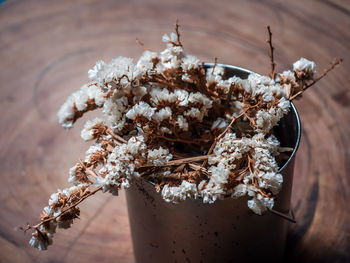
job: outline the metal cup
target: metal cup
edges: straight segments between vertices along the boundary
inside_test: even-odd
[[[128,208],[135,258],[138,263],[199,262],[203,263],[210,262],[253,262],[257,260],[261,262],[278,262],[282,259],[286,240],[288,221],[283,218],[268,212],[261,216],[254,214],[247,206],[247,198],[233,199],[229,197],[217,201],[212,204],[204,204],[201,199],[189,199],[179,204],[168,203],[163,200],[160,194],[155,191],[154,185],[141,179],[136,181],[126,192]],[[276,136],[280,141],[282,147],[290,147],[294,149],[288,160],[281,165],[280,171],[284,179],[283,185],[275,203],[274,209],[282,213],[289,214],[293,176],[294,158],[300,141],[301,129],[299,117],[295,107],[292,103],[290,113],[283,118],[275,129]],[[247,78],[251,71],[228,65],[219,65],[224,67],[226,76],[237,76],[243,78]],[[205,64],[206,67],[212,67],[214,64]]]

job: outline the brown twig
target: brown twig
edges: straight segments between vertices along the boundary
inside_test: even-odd
[[[188,164],[190,168],[196,171],[198,171],[202,172],[207,175],[209,175],[209,173],[206,168],[200,166],[192,163],[190,163]]]
[[[233,91],[234,88],[236,84],[234,83],[235,84],[231,84],[230,87],[229,91],[227,95],[227,98],[224,105],[225,113],[227,110],[229,105],[229,101],[230,102]]]
[[[170,166],[181,165],[179,164],[194,162],[203,160],[208,158],[214,156],[213,154],[209,155],[206,155],[193,157],[185,158],[169,161],[166,163],[162,165],[157,166],[151,165],[144,165],[138,168],[140,168],[163,167]]]
[[[178,46],[181,46],[182,48],[182,44],[180,40],[179,26],[180,28],[178,21],[178,20],[177,18],[175,25],[175,30],[177,37],[177,43],[174,43]]]
[[[200,144],[203,142],[195,140],[191,141],[186,140],[179,138],[170,138],[160,135],[156,135],[154,134],[155,137],[163,139],[169,141],[173,142],[177,142],[189,144]]]
[[[275,74],[276,63],[274,61],[274,48],[272,44],[272,33],[270,29],[270,27],[268,24],[267,28],[269,37],[267,41],[268,45],[269,43],[270,51],[270,56],[269,54],[271,65],[271,71],[270,75],[271,79],[275,80]]]
[[[96,178],[98,177],[97,173],[92,169],[87,168],[86,170],[86,174],[87,173],[92,176]]]
[[[312,81],[311,83],[307,85],[301,90],[295,94],[291,97],[289,99],[291,102],[294,99],[310,87],[312,86],[324,77],[332,70],[344,60],[341,58],[337,58],[332,62],[330,67],[327,69],[325,69],[321,76],[320,76]]]
[[[283,218],[293,223],[296,223],[296,220],[295,220],[293,215],[293,218],[285,214],[280,212],[273,209],[269,209],[270,212]]]
[[[213,155],[209,154],[207,155],[199,156],[186,158],[174,160],[167,162],[167,165],[175,165],[179,163],[186,163],[191,162],[198,161],[202,160],[207,159],[210,157],[215,156]]]
[[[71,205],[65,209],[64,209],[57,215],[49,218],[43,221],[42,221],[36,225],[32,226],[31,225],[27,225],[27,227],[22,230],[25,232],[30,229],[37,229],[42,225],[52,220],[54,220],[62,215],[74,207],[75,207],[83,201],[90,196],[94,195],[97,192],[101,190],[102,190],[102,186],[100,186],[93,191],[83,196],[75,203]]]
[[[117,145],[119,141],[119,146],[120,144],[120,142],[125,143],[127,143],[127,141],[120,136],[116,134],[111,130],[113,129],[108,128],[107,131],[107,133],[111,135],[113,138],[117,140]]]
[[[251,167],[251,159],[249,155],[250,154],[247,155],[248,161],[248,167],[250,174],[254,175],[254,174]]]
[[[214,71],[217,65],[218,59],[216,56],[214,59],[214,65],[212,69],[212,74],[214,74]]]
[[[278,152],[282,153],[283,152],[290,152],[294,150],[294,148],[290,147],[278,147]]]
[[[135,39],[137,40],[135,40],[137,44],[141,46],[144,50],[151,50],[148,48],[146,48],[144,43],[137,38]]]
[[[180,165],[172,172],[175,173],[182,172],[184,169],[186,165],[186,163],[184,163]]]

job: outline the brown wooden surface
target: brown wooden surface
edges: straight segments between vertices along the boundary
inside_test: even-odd
[[[0,145],[1,182],[0,189],[0,262],[134,262],[124,192],[119,198],[100,193],[81,206],[81,217],[70,230],[59,230],[52,245],[47,252],[39,252],[28,246],[29,235],[24,235],[17,227],[27,222],[35,223],[50,194],[58,188],[67,187],[67,170],[80,158],[88,147],[79,137],[83,121],[79,121],[73,130],[65,131],[56,123],[56,112],[67,96],[87,81],[87,72],[97,59],[109,60],[120,55],[138,58],[142,51],[135,43],[136,36],[154,50],[161,50],[163,46],[160,40],[163,33],[171,32],[174,21],[179,18],[185,50],[197,56],[202,60],[212,62],[216,56],[220,62],[244,67],[260,73],[269,73],[269,64],[265,25],[271,24],[279,71],[289,68],[293,62],[302,56],[316,61],[320,73],[334,57],[344,57],[344,63],[305,94],[302,100],[296,103],[301,116],[303,129],[302,140],[297,157],[292,201],[297,223],[291,226],[288,241],[287,254],[290,262],[350,262],[350,216],[349,212],[350,190],[350,93],[349,88],[350,2],[325,0],[313,1],[233,1],[226,0],[168,1],[157,0],[133,1],[61,0],[57,1],[6,1],[0,5],[0,108],[1,112]]]

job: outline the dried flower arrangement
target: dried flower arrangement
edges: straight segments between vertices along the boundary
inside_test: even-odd
[[[281,187],[283,180],[275,157],[281,152],[291,150],[279,146],[279,142],[271,130],[290,109],[290,101],[301,96],[303,92],[317,82],[339,63],[341,59],[335,60],[330,67],[318,78],[314,78],[315,63],[303,58],[293,64],[293,69],[276,75],[273,53],[272,34],[268,26],[271,67],[270,76],[263,76],[253,73],[246,79],[236,77],[224,78],[224,68],[216,63],[210,68],[205,68],[196,57],[185,53],[181,44],[178,23],[174,32],[161,38],[166,44],[166,49],[159,54],[146,49],[135,65],[130,58],[120,57],[113,59],[109,64],[99,60],[88,73],[90,81],[70,96],[58,112],[59,123],[65,128],[71,128],[76,120],[88,111],[101,108],[105,117],[88,120],[81,132],[81,136],[85,141],[94,140],[94,144],[87,150],[85,158],[70,169],[68,182],[74,185],[51,195],[48,204],[44,209],[37,225],[28,225],[24,230],[34,229],[29,244],[41,250],[47,249],[57,228],[69,228],[80,212],[77,205],[98,191],[109,192],[116,195],[121,187],[127,188],[136,180],[142,179],[152,182],[165,201],[176,203],[189,198],[200,198],[206,203],[211,203],[228,195],[234,198],[249,195],[248,207],[255,213],[260,215],[267,210],[273,211],[274,201]]]

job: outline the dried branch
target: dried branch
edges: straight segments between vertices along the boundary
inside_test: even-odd
[[[270,212],[278,216],[282,217],[282,218],[287,220],[293,223],[296,223],[296,219],[295,221],[294,217],[295,216],[291,217],[290,216],[280,212],[273,209],[269,209]]]
[[[337,58],[332,62],[330,67],[327,69],[325,69],[321,76],[320,76],[312,81],[311,83],[307,85],[301,90],[295,94],[291,97],[288,99],[291,101],[293,100],[301,94],[310,87],[312,86],[324,77],[332,70],[344,60],[341,58]]]
[[[278,147],[278,152],[282,153],[283,152],[290,152],[294,150],[294,148],[290,147]]]
[[[117,144],[121,145],[120,142],[125,144],[126,143],[128,142],[120,136],[116,134],[111,130],[113,129],[108,128],[106,132],[112,136],[116,141],[117,139]]]
[[[37,229],[42,225],[55,219],[61,216],[67,212],[71,209],[74,208],[83,201],[87,198],[93,195],[99,191],[102,190],[102,186],[99,187],[94,190],[94,191],[87,193],[80,198],[77,202],[64,209],[57,215],[49,218],[43,221],[42,221],[36,225],[32,226],[28,224],[25,228],[23,228],[21,229],[25,232],[30,229]]]
[[[166,163],[162,165],[157,166],[151,165],[144,165],[138,168],[151,168],[162,167],[173,166],[180,165],[186,163],[194,162],[204,160],[209,158],[210,157],[214,156],[214,154],[210,154],[208,155],[199,156],[193,157],[185,158],[169,161]]]
[[[212,69],[212,74],[214,74],[215,69],[217,65],[218,59],[216,56],[214,59],[214,65]]]
[[[230,102],[233,91],[234,88],[236,84],[231,84],[230,87],[229,92],[228,92],[226,100],[224,106],[225,112],[226,112],[229,106],[229,102]]]
[[[275,74],[276,63],[274,61],[274,48],[272,44],[272,33],[270,29],[270,27],[268,24],[267,28],[269,37],[267,41],[268,45],[269,43],[270,51],[270,56],[269,54],[271,65],[271,71],[270,75],[271,79],[275,79],[276,72]]]
[[[210,175],[206,168],[200,166],[192,163],[189,163],[188,166],[192,169],[196,171],[199,171],[207,175]]]
[[[179,26],[178,20],[177,18],[175,26],[175,30],[177,37],[178,40],[177,41],[179,46],[182,46],[180,39]]]
[[[150,48],[145,47],[145,44],[137,38],[135,39],[137,40],[135,40],[137,44],[141,46],[144,50],[150,50]]]
[[[80,163],[85,169],[86,174],[92,176],[96,178],[98,177],[98,175],[94,170],[87,167],[84,162],[80,159],[79,160]]]
[[[202,142],[202,140],[194,140],[190,141],[179,138],[171,138],[160,135],[156,135],[154,134],[153,136],[169,141],[173,142],[177,142],[189,144],[201,144]]]
[[[180,163],[186,163],[198,161],[202,160],[207,159],[210,157],[214,156],[213,154],[209,154],[207,155],[199,156],[186,158],[174,160],[167,162],[166,166],[171,165],[176,165]]]

